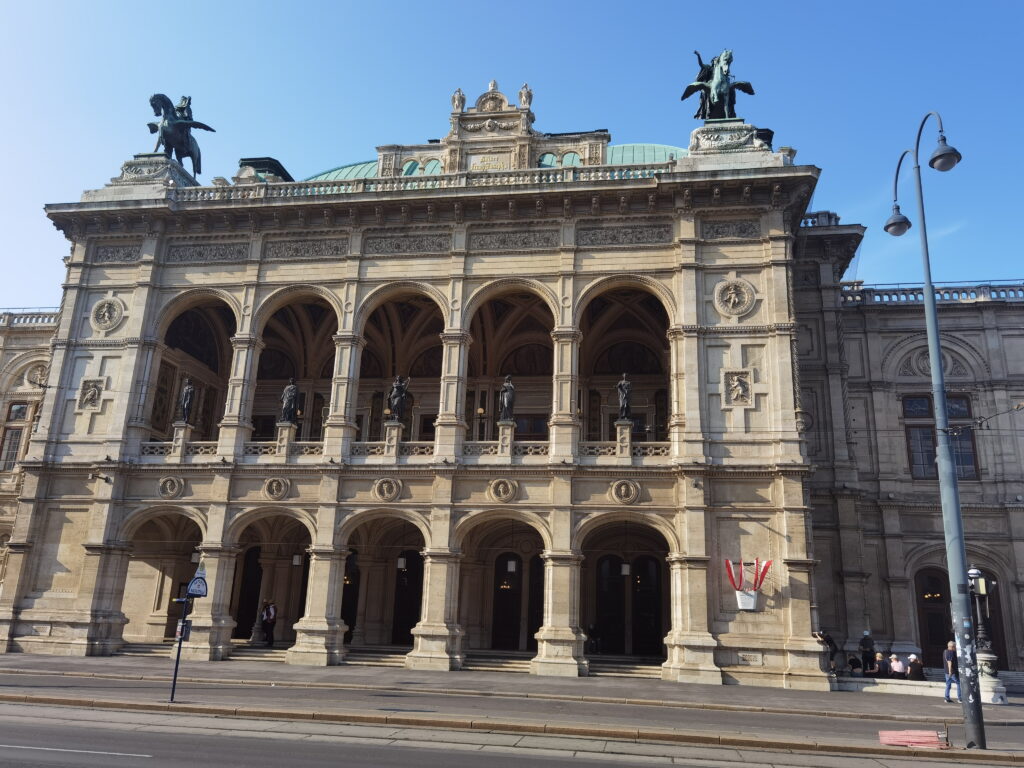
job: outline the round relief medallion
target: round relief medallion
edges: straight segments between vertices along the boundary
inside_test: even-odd
[[[744,315],[752,309],[755,301],[755,291],[752,285],[748,281],[738,278],[725,280],[717,284],[714,291],[714,303],[719,312],[725,315],[737,317]]]
[[[158,484],[158,491],[161,498],[169,500],[178,498],[182,495],[185,485],[184,479],[178,476],[166,476],[159,479]]]
[[[609,494],[612,500],[621,504],[632,504],[638,500],[640,495],[640,486],[636,481],[621,479],[611,483],[609,490]]]
[[[403,484],[401,480],[393,478],[380,478],[374,482],[372,490],[374,497],[380,501],[387,502],[391,502],[398,498],[403,488]]]
[[[263,487],[263,494],[265,498],[276,501],[284,499],[287,495],[290,488],[290,481],[287,479],[275,477],[266,480]]]
[[[94,305],[90,317],[90,321],[92,325],[96,330],[105,331],[111,330],[118,326],[122,320],[124,315],[124,307],[122,303],[116,299],[108,298],[99,301]]]
[[[491,481],[488,488],[488,493],[492,500],[502,503],[508,503],[515,499],[518,493],[518,481],[503,478],[499,478]]]
[[[43,386],[46,381],[48,371],[46,365],[42,364],[37,364],[29,368],[25,376],[25,379],[28,384],[36,386]]]

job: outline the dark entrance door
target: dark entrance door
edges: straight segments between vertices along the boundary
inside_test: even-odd
[[[915,582],[918,616],[919,640],[922,650],[922,661],[926,667],[942,668],[942,654],[946,647],[947,642],[953,638],[950,609],[949,585],[946,572],[936,568],[929,568],[918,572]]]
[[[421,554],[415,550],[405,550],[400,553],[396,561],[396,573],[393,620],[392,643],[396,645],[412,645],[413,641],[411,630],[419,620],[422,599],[423,563]]]
[[[357,558],[358,552],[353,549],[346,560],[342,597],[341,617],[348,628],[344,636],[343,643],[350,643],[354,632],[358,613],[358,606],[360,574]]]
[[[543,560],[540,555],[535,555],[530,559],[528,607],[526,649],[537,651],[537,641],[535,635],[543,624],[543,610],[544,576],[545,569]]]
[[[514,553],[503,553],[495,559],[493,584],[492,611],[492,648],[503,650],[518,650],[520,638],[522,591],[522,559]]]
[[[595,641],[592,645],[598,654],[625,654],[625,578],[622,573],[623,560],[616,555],[606,555],[599,560],[597,568],[596,613],[596,632],[590,631]]]
[[[631,571],[632,591],[632,654],[640,656],[661,656],[663,652],[661,581],[661,573],[658,562],[655,558],[648,556],[640,556],[634,560]]]
[[[238,639],[249,639],[252,635],[259,608],[260,591],[262,580],[262,568],[260,564],[261,549],[258,545],[247,550],[243,558],[241,570],[241,586],[239,594],[236,616],[236,624],[231,637]]]

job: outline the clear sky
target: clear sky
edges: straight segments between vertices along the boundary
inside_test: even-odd
[[[59,302],[68,244],[43,215],[43,203],[77,201],[83,189],[101,188],[135,152],[152,152],[150,94],[192,95],[195,116],[218,132],[196,132],[203,151],[203,181],[234,174],[239,157],[274,156],[298,179],[349,162],[374,159],[376,145],[420,142],[446,133],[451,91],[460,86],[472,102],[493,77],[512,98],[525,80],[533,87],[537,130],[555,132],[607,128],[614,143],[687,144],[696,105],[678,98],[696,72],[694,48],[709,58],[727,47],[734,49],[734,75],[755,85],[757,96],[739,96],[738,112],[747,122],[775,130],[775,145],[796,147],[797,161],[824,169],[811,208],[836,210],[844,222],[868,225],[855,276],[870,283],[920,282],[917,230],[898,240],[880,230],[889,213],[893,170],[901,150],[912,145],[920,118],[931,109],[942,113],[949,142],[964,154],[964,163],[945,175],[923,168],[935,281],[1024,279],[1019,240],[1022,157],[1021,0],[902,2],[687,2],[518,0],[514,2],[264,2],[260,0],[155,3],[1,0],[0,63],[5,109],[0,125],[5,182],[0,186],[3,238],[0,307],[49,306]],[[901,184],[904,213],[917,219],[910,175]],[[928,126],[921,146],[924,162],[934,146],[935,128]]]

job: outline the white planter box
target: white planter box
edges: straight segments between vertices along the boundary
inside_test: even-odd
[[[738,590],[735,592],[737,602],[738,610],[743,611],[758,611],[758,603],[759,593],[754,590]]]

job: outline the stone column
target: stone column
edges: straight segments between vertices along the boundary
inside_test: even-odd
[[[444,671],[461,669],[463,659],[462,647],[463,631],[457,621],[460,553],[449,550],[428,550],[424,551],[424,568],[421,619],[413,629],[414,649],[406,656],[405,667],[411,669],[440,670]]]
[[[580,567],[582,555],[569,551],[546,551],[541,554],[545,564],[544,597],[544,622],[536,636],[538,643],[538,654],[531,660],[530,669],[532,674],[552,676],[584,676],[588,674],[589,664],[584,655],[585,636],[579,627]]]
[[[7,560],[3,582],[0,586],[0,655],[17,649],[12,642],[17,632],[17,627],[23,596],[30,588],[32,541],[29,534],[38,523],[36,499],[38,492],[41,463],[23,462],[24,478],[13,529],[7,545]]]
[[[218,455],[229,458],[241,455],[245,442],[249,440],[252,433],[251,413],[259,355],[264,345],[261,339],[248,335],[237,335],[232,338],[233,356],[225,401],[225,410],[220,426],[218,445]]]
[[[324,442],[323,455],[325,460],[334,459],[340,461],[346,460],[349,456],[351,443],[357,439],[366,440],[366,436],[357,436],[355,415],[359,380],[359,371],[362,350],[365,345],[365,339],[357,334],[345,332],[334,335],[335,355],[332,388],[328,416],[324,423]]]
[[[886,550],[887,575],[885,580],[889,589],[892,621],[892,635],[891,652],[899,654],[920,653],[921,649],[914,641],[914,630],[912,617],[916,614],[915,596],[912,581],[906,574],[900,508],[896,506],[882,504],[881,509],[883,536],[882,540]]]
[[[90,602],[88,631],[86,641],[85,656],[109,656],[123,646],[123,627],[128,622],[121,610],[121,605],[130,555],[130,547],[124,541],[112,544],[82,544],[86,554],[83,562],[79,593]]]
[[[434,461],[446,460],[453,464],[462,460],[462,446],[466,436],[467,426],[464,417],[466,390],[466,370],[468,358],[467,350],[472,340],[468,333],[460,330],[453,330],[440,334],[443,346],[442,373],[440,383],[440,396],[435,434]]]
[[[261,576],[260,581],[259,598],[257,602],[258,609],[250,633],[249,644],[263,644],[266,640],[263,631],[260,617],[263,601],[272,597],[278,599],[274,593],[276,578],[277,557],[265,554],[265,550],[262,546],[258,562]],[[233,597],[237,600],[243,585],[238,583],[233,590]],[[279,610],[275,630],[279,633],[279,627],[283,626]]]
[[[684,344],[685,335],[681,329],[671,327],[667,333],[670,349],[670,377],[668,439],[671,443],[671,455],[676,459],[682,458],[687,453],[684,445],[686,421],[686,387]]]
[[[705,556],[687,556],[681,553],[670,553],[667,558],[670,569],[670,600],[671,628],[665,639],[667,650],[667,659],[662,666],[662,679],[675,681],[717,685],[723,682],[721,672],[713,659],[717,643],[710,633],[708,626],[708,570],[709,558]]]
[[[193,660],[219,661],[229,658],[231,651],[231,636],[235,623],[230,614],[230,600],[238,552],[236,547],[202,544],[199,548],[207,573],[208,597],[194,600],[194,607],[191,615],[192,627],[190,640],[183,645],[182,657]]]
[[[549,460],[553,463],[562,463],[564,459],[575,464],[577,455],[580,430],[580,423],[577,414],[578,364],[579,351],[582,334],[577,328],[563,327],[554,329],[551,334],[554,350],[554,359],[552,389],[552,408],[549,423]]]
[[[341,616],[345,566],[349,550],[345,549],[338,550],[327,546],[314,546],[309,549],[310,561],[304,617],[294,625],[296,636],[294,645],[287,650],[286,663],[316,666],[328,666],[342,663],[345,653],[343,638],[348,629]]]

